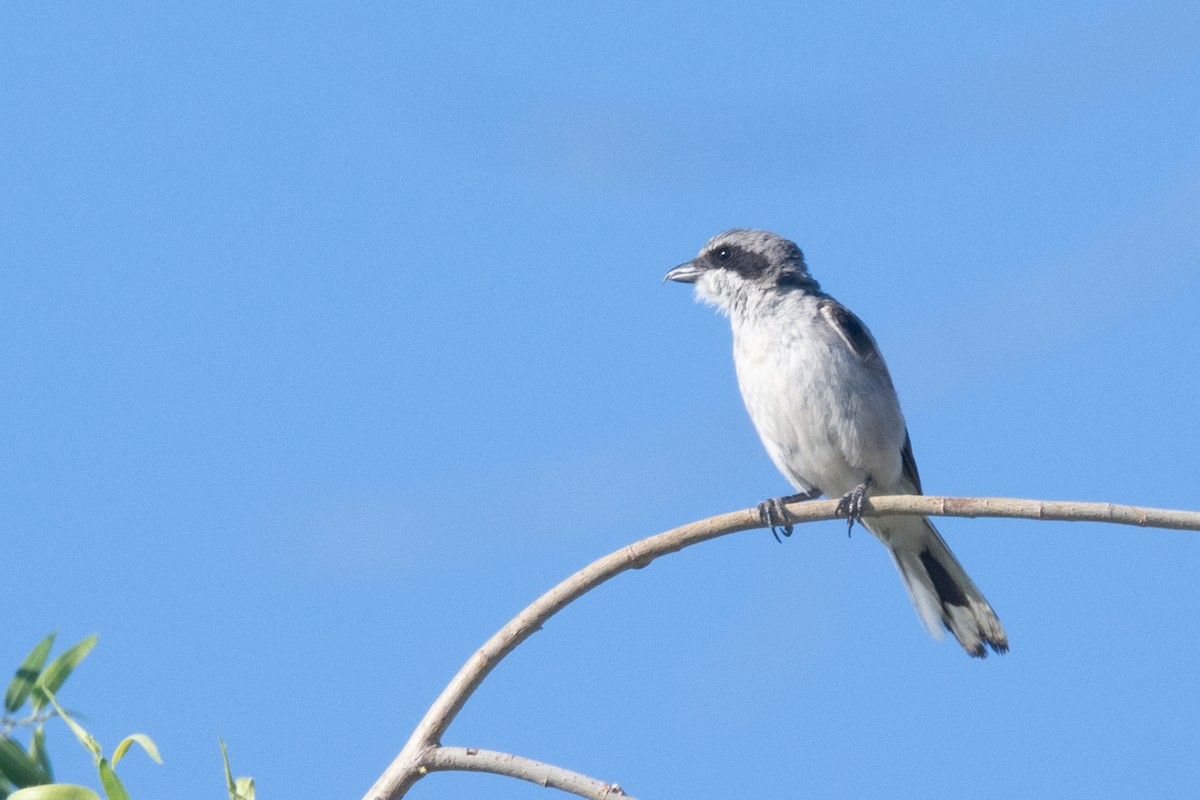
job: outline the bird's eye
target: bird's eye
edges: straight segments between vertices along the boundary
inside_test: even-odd
[[[731,255],[731,250],[727,247],[723,247],[718,249],[715,253],[715,255],[718,261],[728,261]]]

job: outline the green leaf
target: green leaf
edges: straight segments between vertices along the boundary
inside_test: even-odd
[[[87,637],[58,656],[50,662],[37,680],[33,690],[33,703],[35,712],[47,703],[46,694],[55,694],[75,668],[87,655],[96,643],[98,636],[94,634]]]
[[[7,737],[0,737],[0,774],[10,782],[18,787],[26,787],[49,783],[50,779],[35,759],[26,754],[20,745],[12,739]]]
[[[9,796],[8,800],[102,800],[93,790],[82,786],[67,784],[49,784],[30,788],[22,789]]]
[[[126,737],[119,744],[114,752],[112,759],[112,766],[115,768],[132,744],[136,742],[144,749],[152,760],[159,764],[163,763],[156,746],[152,739],[147,735],[138,733]]]
[[[251,777],[240,777],[235,780],[237,794],[240,800],[255,800],[255,792],[254,779]]]
[[[102,784],[108,800],[130,800],[130,797],[122,783],[108,763],[107,759],[101,758],[98,763],[98,767]]]
[[[254,779],[250,777],[239,777],[235,780],[232,775],[228,758],[227,749],[223,739],[219,739],[224,765],[227,790],[230,800],[254,800],[255,794]]]
[[[237,788],[230,769],[226,745],[223,739],[219,739],[220,746],[223,760],[227,789],[231,800],[237,800]]]
[[[67,724],[81,744],[91,752],[94,760],[98,763],[102,758],[102,751],[98,742],[83,728],[70,717],[57,701],[52,693],[47,693],[46,698],[54,707],[59,717]]]
[[[14,712],[21,707],[29,696],[46,660],[56,635],[52,633],[38,643],[19,666],[15,676],[8,686],[5,696],[5,707],[8,713]]]
[[[32,736],[29,751],[30,756],[37,762],[47,775],[49,780],[53,780],[53,772],[45,746],[45,733],[43,725],[39,725],[35,730]]]

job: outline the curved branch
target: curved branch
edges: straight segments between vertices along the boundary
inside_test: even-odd
[[[441,737],[473,692],[499,662],[564,606],[624,571],[645,566],[662,556],[710,539],[763,526],[756,510],[748,509],[706,518],[638,541],[598,559],[552,588],[511,620],[470,657],[426,713],[399,755],[365,795],[364,800],[398,800],[430,768],[422,766],[422,757],[440,744]],[[1045,520],[1101,522],[1161,528],[1200,531],[1200,512],[1177,511],[1110,504],[997,498],[959,498],[910,495],[867,497],[863,516],[915,515],[971,517],[1001,517]],[[837,500],[793,503],[784,507],[792,522],[797,524],[837,518]]]
[[[606,783],[560,767],[506,753],[472,748],[450,747],[435,747],[425,751],[421,764],[429,771],[442,771],[455,770],[487,772],[525,780],[545,787],[558,789],[592,800],[614,800],[618,798],[632,798],[623,791],[619,785]]]

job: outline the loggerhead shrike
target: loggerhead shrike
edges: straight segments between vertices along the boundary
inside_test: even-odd
[[[739,386],[748,412],[772,461],[798,491],[797,495],[765,501],[758,506],[764,524],[792,533],[781,504],[821,496],[841,497],[840,511],[847,514],[851,527],[860,514],[867,489],[880,494],[921,494],[921,486],[906,427],[887,367],[868,328],[850,311],[820,290],[795,242],[763,230],[731,229],[712,238],[696,258],[671,270],[664,279],[694,284],[697,297],[727,315],[732,322],[734,358]],[[1000,654],[1008,651],[1007,637],[994,611],[926,517],[898,516],[860,519],[888,548],[920,617],[935,639],[941,637],[944,624],[972,657],[985,657],[985,645]]]

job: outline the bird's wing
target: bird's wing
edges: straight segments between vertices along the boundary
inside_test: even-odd
[[[822,317],[856,356],[864,362],[877,361],[882,362],[882,358],[871,334],[863,322],[847,308],[831,298],[826,297],[819,302],[818,309]]]
[[[901,452],[902,468],[902,474],[912,485],[913,493],[918,494],[923,494],[922,488],[917,466],[913,455],[910,437],[906,429],[905,434],[905,441]]]
[[[877,374],[887,386],[891,387],[890,375],[873,337],[863,322],[847,308],[831,298],[825,296],[817,305],[821,317],[837,335],[850,352],[854,354],[867,369]],[[902,475],[909,484],[909,492],[922,494],[921,483],[908,434],[905,430],[905,440],[901,451]]]

